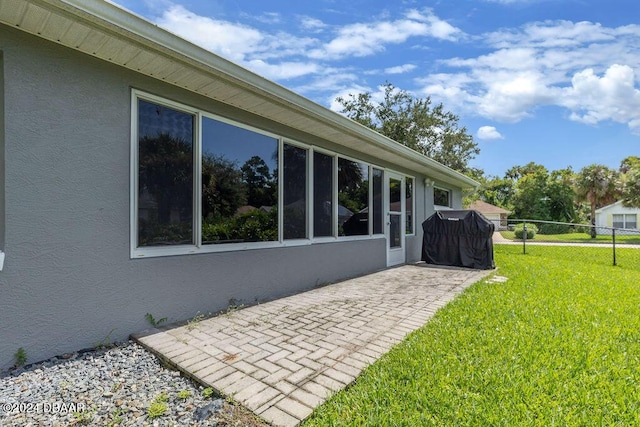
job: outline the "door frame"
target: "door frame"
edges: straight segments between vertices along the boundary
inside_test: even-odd
[[[386,239],[387,267],[406,263],[406,241],[405,237],[406,221],[406,179],[404,175],[393,171],[386,170],[384,176],[385,176],[384,183],[384,230]],[[390,185],[392,179],[400,182],[400,210],[391,210],[391,196]],[[392,247],[391,216],[398,216],[400,220],[399,228],[399,246]]]

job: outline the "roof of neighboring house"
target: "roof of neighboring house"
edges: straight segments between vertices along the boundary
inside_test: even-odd
[[[470,205],[469,209],[478,211],[484,214],[508,214],[512,212],[502,208],[488,203],[481,200],[477,200]]]
[[[625,207],[622,200],[621,200],[614,203],[596,209],[595,213],[598,214],[603,212],[603,211],[618,207],[624,208],[627,209],[638,210],[636,211],[640,212],[640,208],[629,207]]]
[[[112,3],[102,0],[25,0],[19,1],[0,2],[0,22],[50,41],[118,65],[220,102],[230,105],[354,150],[422,173],[430,177],[463,188],[476,187],[480,184],[468,177],[335,112],[183,39],[151,22]]]

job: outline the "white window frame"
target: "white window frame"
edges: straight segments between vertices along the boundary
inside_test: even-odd
[[[387,168],[311,144],[307,144],[178,102],[137,89],[132,89],[131,98],[130,161],[130,259],[137,259],[164,256],[226,252],[281,247],[296,246],[342,241],[379,239],[385,238],[385,234],[372,234],[373,226],[372,200],[373,196],[372,181],[372,167],[383,171],[383,180],[386,175]],[[207,118],[271,137],[278,140],[278,241],[213,244],[202,245],[201,191],[202,181],[202,118]],[[194,143],[193,212],[194,244],[182,245],[138,247],[138,169],[139,165],[138,150],[138,100],[144,100],[184,112],[195,116],[194,131]],[[369,180],[369,235],[338,236],[338,164],[339,158],[363,164],[368,168]],[[303,239],[283,239],[283,188],[281,184],[283,175],[283,148],[285,143],[307,150],[307,175],[306,179],[307,199],[307,237]],[[332,226],[332,236],[320,237],[313,237],[313,215],[314,211],[313,184],[313,156],[315,152],[330,156],[334,159],[333,164],[333,177],[332,200],[334,220]]]
[[[416,214],[415,210],[416,208],[416,177],[411,175],[405,175],[405,188],[407,185],[407,179],[411,179],[413,184],[412,193],[412,200],[411,205],[412,212],[411,217],[412,229],[412,233],[406,233],[406,226],[405,229],[405,236],[416,236],[416,224],[415,220]],[[406,222],[407,213],[405,211],[405,220]],[[406,196],[406,187],[405,189],[405,198]],[[404,210],[406,211],[406,205]]]
[[[350,156],[337,153],[335,162],[334,163],[334,170],[335,188],[333,192],[335,201],[334,206],[334,212],[336,220],[334,223],[335,228],[334,233],[338,241],[357,240],[371,239],[373,237],[385,237],[381,234],[372,235],[372,220],[373,216],[371,206],[372,193],[371,170],[372,165],[370,163]],[[369,186],[368,191],[368,209],[368,234],[366,235],[338,236],[338,177],[338,163],[340,158],[367,166]]]
[[[446,188],[439,186],[434,185],[433,188],[434,189],[433,200],[434,208],[437,210],[451,210],[452,208],[452,193],[451,189]],[[435,202],[435,191],[436,189],[440,190],[445,191],[448,193],[448,205],[436,205]]]

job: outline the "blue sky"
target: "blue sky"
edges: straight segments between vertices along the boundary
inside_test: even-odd
[[[594,162],[617,168],[624,156],[640,154],[640,22],[640,3],[636,0],[480,0],[476,1],[456,0],[427,1],[333,0],[295,1],[286,0],[116,0],[118,4],[187,39],[330,108],[340,110],[334,98],[366,91],[380,97],[380,86],[387,81],[420,97],[430,96],[434,102],[442,102],[447,110],[454,112],[482,149],[472,165],[483,169],[487,175],[501,175],[512,166],[535,161],[552,170],[571,166],[576,170]]]

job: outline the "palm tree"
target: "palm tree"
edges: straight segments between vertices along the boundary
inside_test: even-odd
[[[611,169],[606,166],[597,164],[593,164],[583,168],[577,175],[576,180],[576,192],[577,198],[581,201],[587,201],[590,205],[590,215],[592,227],[591,230],[591,237],[596,238],[595,219],[595,212],[597,208],[613,202],[618,194],[618,175],[616,171]]]

